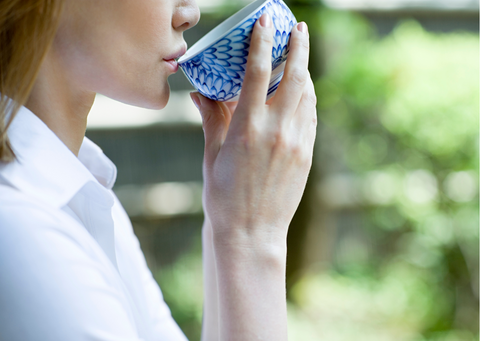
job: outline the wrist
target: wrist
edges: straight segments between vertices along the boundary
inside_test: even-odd
[[[227,232],[216,232],[214,228],[210,225],[210,232],[211,234],[217,262],[230,263],[245,265],[252,268],[267,268],[273,271],[284,273],[286,265],[286,254],[287,250],[286,241],[286,235],[284,238],[263,233],[250,233],[237,229],[233,229]]]

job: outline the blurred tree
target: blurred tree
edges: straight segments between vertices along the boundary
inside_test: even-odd
[[[322,123],[321,144],[341,151],[334,172],[351,172],[361,181],[362,210],[359,216],[365,223],[372,242],[368,257],[362,265],[360,256],[354,263],[368,270],[366,274],[379,278],[399,265],[411,268],[410,273],[421,279],[428,289],[429,300],[419,307],[425,314],[418,329],[426,338],[451,330],[469,330],[478,336],[478,130],[479,94],[478,35],[465,33],[439,34],[426,33],[416,22],[404,22],[390,35],[383,39],[378,39],[368,23],[356,16],[329,12],[322,15],[326,46],[326,73],[316,84],[319,101],[319,116]],[[321,153],[317,163],[332,163],[330,153]],[[348,275],[349,264],[339,264],[338,270]]]

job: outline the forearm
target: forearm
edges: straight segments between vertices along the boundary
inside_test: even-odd
[[[287,339],[287,316],[285,287],[286,243],[272,244],[268,242],[262,243],[254,238],[216,238],[217,242],[214,244],[213,232],[210,222],[206,219],[202,230],[203,248],[204,288],[204,312],[202,334],[202,340],[206,341],[249,340],[270,340],[281,341]]]
[[[253,237],[225,240],[223,235],[220,239],[214,236],[214,245],[218,286],[219,328],[220,340],[224,341],[239,340],[265,340],[280,341],[287,340],[287,316],[285,283],[286,249],[285,243],[278,245],[260,242]]]

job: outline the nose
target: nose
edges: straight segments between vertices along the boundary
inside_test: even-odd
[[[195,0],[181,0],[179,4],[175,9],[172,21],[172,25],[174,29],[182,31],[182,32],[196,25],[200,18],[200,11],[198,6]]]

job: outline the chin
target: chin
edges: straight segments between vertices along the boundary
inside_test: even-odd
[[[137,97],[138,101],[134,101],[137,103],[131,103],[131,104],[148,109],[152,109],[157,110],[163,109],[167,104],[170,96],[170,87],[167,81],[163,84],[156,83],[146,88],[140,89],[139,93],[137,93]]]
[[[107,96],[129,105],[140,107],[147,109],[159,110],[165,108],[168,102],[170,94],[170,89],[167,82],[167,86],[159,86],[154,89],[142,89],[135,92],[131,91],[128,92],[128,96]]]
[[[105,96],[126,104],[147,109],[159,110],[165,108],[168,102],[170,95],[170,87],[167,81],[163,82],[150,82],[150,85],[146,82],[141,86],[129,86],[129,84],[108,89],[108,91],[97,91]]]
[[[165,90],[160,93],[156,92],[158,93],[153,94],[153,96],[149,96],[142,105],[138,105],[140,106],[149,109],[161,110],[162,109],[167,105],[169,98],[170,94],[170,90],[168,86],[167,86]]]

